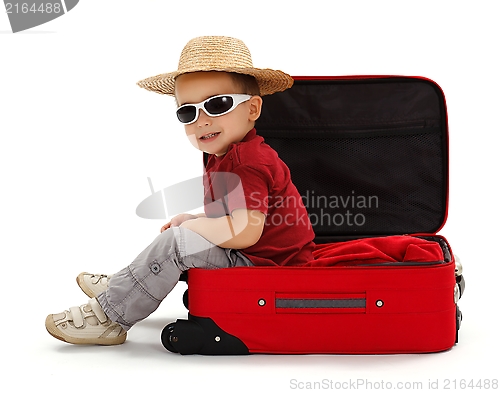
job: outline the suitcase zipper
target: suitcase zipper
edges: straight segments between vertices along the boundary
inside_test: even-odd
[[[421,262],[414,262],[408,261],[410,262],[385,262],[381,263],[371,264],[353,265],[352,267],[367,267],[386,266],[428,266],[444,264],[447,262],[443,261]]]

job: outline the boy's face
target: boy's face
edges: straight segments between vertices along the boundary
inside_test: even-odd
[[[219,117],[210,117],[200,108],[198,119],[193,123],[185,126],[185,132],[193,146],[202,151],[219,156],[225,154],[230,144],[241,141],[249,130],[253,128],[255,120],[259,117],[262,103],[261,97],[253,95],[250,100],[239,104],[233,111]],[[236,87],[231,77],[227,72],[199,72],[184,74],[176,78],[175,87],[175,93],[178,105],[199,103],[213,96],[227,94],[238,94],[245,93]]]

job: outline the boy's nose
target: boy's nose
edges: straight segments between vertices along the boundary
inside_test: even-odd
[[[200,108],[199,111],[199,115],[197,121],[197,125],[200,127],[204,126],[211,125],[211,117],[209,116]]]

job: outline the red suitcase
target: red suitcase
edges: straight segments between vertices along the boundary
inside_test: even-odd
[[[450,349],[457,343],[461,317],[457,302],[465,288],[461,268],[445,238],[436,234],[446,222],[448,194],[448,129],[445,99],[441,89],[433,82],[421,77],[362,76],[358,77],[298,77],[290,90],[264,97],[263,112],[256,126],[257,130],[289,166],[293,180],[303,199],[316,234],[315,260],[302,267],[241,267],[215,270],[191,269],[188,275],[188,319],[168,324],[162,332],[162,343],[170,351],[185,354],[239,354],[262,353],[297,354],[317,353],[350,354],[425,353]]]

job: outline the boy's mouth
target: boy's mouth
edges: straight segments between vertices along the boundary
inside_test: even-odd
[[[217,137],[220,133],[221,132],[212,132],[214,133],[209,133],[202,136],[199,139],[203,141],[209,141]]]

